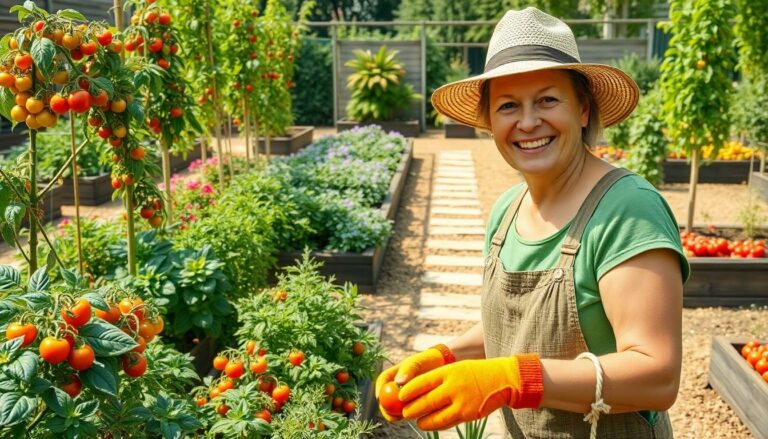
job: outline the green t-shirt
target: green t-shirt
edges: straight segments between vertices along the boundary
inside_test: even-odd
[[[667,248],[679,253],[683,283],[688,277],[690,268],[682,250],[677,223],[669,206],[656,189],[641,177],[631,174],[618,180],[606,193],[586,226],[576,258],[574,267],[576,303],[580,325],[589,350],[597,355],[616,352],[616,342],[612,328],[603,308],[598,287],[598,280],[614,267],[643,252],[653,249]],[[518,235],[513,221],[500,252],[500,259],[506,271],[538,271],[554,268],[560,256],[560,250],[571,222],[554,234],[542,240],[526,241]],[[485,237],[484,256],[489,254],[491,240],[509,207],[524,187],[520,184],[509,189],[497,199],[490,214]]]

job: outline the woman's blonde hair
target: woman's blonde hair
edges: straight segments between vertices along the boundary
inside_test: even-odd
[[[589,107],[589,113],[587,126],[582,128],[582,141],[587,147],[592,148],[595,146],[602,127],[599,114],[599,109],[595,98],[591,91],[588,78],[577,71],[566,69],[562,69],[569,77],[574,88],[575,93],[580,104],[587,104]],[[485,126],[491,126],[490,121],[490,80],[485,80],[480,87],[480,98],[478,104],[478,116]]]

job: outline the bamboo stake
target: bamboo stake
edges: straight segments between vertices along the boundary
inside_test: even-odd
[[[243,118],[243,122],[245,125],[245,144],[246,160],[247,166],[246,170],[250,170],[251,166],[250,157],[250,120],[248,110],[248,106],[245,99],[243,99],[243,110],[244,114]]]
[[[78,262],[79,272],[82,277],[84,267],[83,260],[81,231],[80,212],[79,187],[77,159],[77,149],[75,143],[75,125],[73,112],[70,112],[70,130],[72,159],[72,175],[74,198],[76,230],[76,238],[78,254]]]
[[[229,159],[229,165],[230,183],[234,178],[234,161],[232,151],[232,145],[231,141],[232,135],[232,120],[231,115],[228,115],[227,122],[228,120],[227,127],[227,151]]]
[[[222,191],[225,185],[224,178],[223,158],[221,137],[223,133],[221,125],[221,120],[219,110],[218,90],[215,71],[212,76],[213,103],[214,111],[214,120],[216,137],[218,164],[219,184]],[[206,17],[205,23],[206,29],[206,35],[208,50],[208,59],[210,67],[214,68],[214,60],[212,42],[212,36],[209,4],[206,3],[205,11]]]
[[[689,186],[689,199],[686,226],[686,231],[690,232],[692,231],[694,216],[696,192],[699,172],[699,149],[695,147],[692,151],[691,172]]]
[[[161,141],[163,176],[166,199],[165,208],[166,206],[167,223],[171,224],[173,220],[172,197],[170,178],[171,171],[170,168],[170,155],[168,146],[165,141]]]
[[[201,138],[201,159],[203,163],[205,163],[207,159],[208,138],[208,136],[204,134]]]
[[[30,129],[29,134],[30,143],[29,152],[29,163],[30,187],[29,191],[30,209],[28,213],[29,217],[29,278],[37,269],[37,247],[38,243],[37,232],[37,223],[33,217],[37,215],[37,210],[38,202],[36,176],[37,145],[36,144],[37,130]],[[34,82],[34,67],[33,67],[32,76]]]

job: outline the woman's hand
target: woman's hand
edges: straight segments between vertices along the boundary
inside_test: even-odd
[[[445,345],[438,345],[407,358],[400,363],[385,370],[377,377],[375,392],[377,400],[384,385],[388,382],[394,381],[399,385],[404,385],[414,378],[420,375],[440,367],[453,361],[453,357],[451,352]],[[395,422],[403,418],[389,413],[379,404],[380,411],[385,419],[390,422]]]
[[[516,408],[536,408],[540,405],[543,389],[541,363],[537,354],[524,354],[514,356],[480,360],[467,360],[444,366],[416,377],[399,390],[399,399],[407,403],[403,410],[403,417],[409,419],[418,419],[417,424],[423,430],[443,430],[459,424],[483,418],[504,405]]]

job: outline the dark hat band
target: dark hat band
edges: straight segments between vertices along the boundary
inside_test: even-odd
[[[579,60],[568,54],[552,47],[537,45],[520,45],[506,48],[498,52],[492,56],[485,66],[484,73],[503,65],[513,62],[526,61],[551,61],[561,63],[580,63]]]

